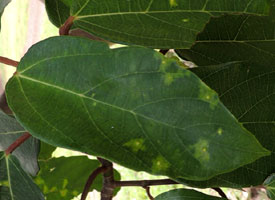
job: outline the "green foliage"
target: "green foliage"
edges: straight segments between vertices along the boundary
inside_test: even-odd
[[[170,199],[177,200],[192,200],[196,199],[211,200],[225,200],[224,198],[220,198],[203,194],[203,193],[195,191],[196,190],[179,189],[175,189],[161,194],[154,199],[157,200],[172,200]]]
[[[17,159],[12,155],[7,156],[2,152],[0,152],[0,199],[7,200],[44,200],[43,194],[42,194],[37,185],[33,183],[32,179],[29,175],[24,172],[19,163]]]
[[[44,199],[42,191],[47,199],[62,199],[69,200],[79,195],[83,190],[86,181],[91,172],[101,165],[98,161],[89,159],[85,156],[52,158],[52,154],[56,147],[62,147],[105,158],[137,171],[144,171],[157,175],[165,175],[180,183],[195,187],[225,187],[238,188],[254,186],[265,187],[270,198],[274,199],[275,154],[274,150],[275,116],[275,0],[226,0],[154,0],[45,0],[46,8],[50,21],[57,27],[63,26],[68,17],[72,15],[72,27],[81,29],[107,40],[123,44],[131,44],[141,46],[110,49],[106,44],[77,37],[53,37],[34,45],[22,58],[16,72],[5,87],[8,103],[14,114],[14,118],[0,112],[0,150],[4,151],[19,137],[26,131],[43,141],[40,146],[38,139],[32,138],[25,142],[10,155],[0,154],[0,198],[5,200]],[[177,189],[159,195],[155,199],[223,199],[206,195],[193,190]],[[188,70],[178,59],[169,59],[152,49],[147,48],[176,49],[177,55],[194,63],[200,67]],[[102,176],[98,176],[91,189],[102,190]],[[0,0],[0,17],[10,0]],[[41,169],[34,179],[38,186],[34,184],[29,174],[35,176],[38,170],[37,160],[38,154]],[[120,180],[119,173],[115,170],[115,179]]]
[[[3,13],[5,8],[11,1],[12,0],[1,0],[0,3],[0,31],[1,29],[1,17]]]

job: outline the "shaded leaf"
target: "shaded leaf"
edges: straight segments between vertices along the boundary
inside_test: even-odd
[[[45,3],[46,9],[49,19],[55,26],[60,27],[61,27],[70,15],[70,8],[71,0],[66,0],[68,1],[62,0],[45,0]]]
[[[164,0],[160,1],[148,0],[129,1],[127,0],[79,0],[72,2],[71,15],[76,17],[74,21],[75,26],[102,38],[116,42],[141,45],[156,48],[187,48],[191,46],[195,40],[198,33],[202,31],[205,25],[212,16],[218,16],[225,13],[267,14],[271,3],[267,0],[244,0],[240,1],[230,0],[221,2],[217,0]]]
[[[9,105],[14,112],[17,118],[32,134],[50,144],[76,150],[109,159],[120,164],[138,171],[146,171],[150,173],[197,180],[204,180],[221,173],[227,172],[269,154],[251,134],[241,126],[228,110],[221,104],[215,92],[209,88],[197,77],[191,72],[178,66],[175,61],[167,59],[157,52],[151,49],[130,47],[111,50],[104,44],[86,39],[71,37],[54,37],[35,45],[24,57],[18,67],[15,75],[6,86],[7,97]],[[14,98],[19,96],[23,98]]]
[[[0,152],[0,199],[7,200],[29,200],[33,199],[38,200],[44,200],[43,194],[41,192],[37,186],[33,182],[31,177],[24,172],[19,163],[17,159],[12,155],[7,156],[2,152]]]
[[[265,16],[239,15],[229,15],[218,18],[213,18],[202,33],[198,35],[195,45],[190,49],[176,51],[179,55],[185,59],[191,60],[200,66],[220,64],[232,61],[244,61],[249,64],[266,65],[274,65],[275,61],[275,1],[272,0],[273,5],[271,15],[264,17]]]
[[[39,169],[37,160],[39,148],[39,142],[36,138],[31,137],[17,148],[12,154],[13,155],[18,159],[21,165],[24,170],[32,175],[36,175]],[[3,151],[7,149],[15,140],[21,136],[26,132],[22,126],[13,118],[0,111],[0,151]]]
[[[75,197],[82,193],[86,182],[89,176],[94,170],[100,166],[99,161],[95,160],[91,160],[84,156],[73,156],[71,157],[66,157],[52,158],[48,160],[40,162],[41,169],[38,175],[35,179],[35,181],[39,186],[47,199],[55,199],[70,200]],[[95,189],[98,191],[101,191],[103,182],[101,173],[95,180],[90,190]],[[120,180],[120,174],[115,170],[115,180]]]
[[[44,159],[44,161],[50,159],[52,157],[52,153],[56,150],[56,147],[48,144],[41,141],[40,144],[39,159],[39,160],[43,161]]]
[[[268,177],[264,183],[264,185],[266,188],[268,197],[272,200],[275,200],[275,174],[272,174],[272,175]]]
[[[175,189],[161,194],[156,197],[155,200],[192,200],[196,199],[205,200],[225,200],[225,198],[221,198],[208,195],[205,194],[194,190],[182,189]]]
[[[219,94],[221,100],[224,104],[244,126],[248,130],[253,133],[263,146],[272,152],[270,156],[261,158],[253,163],[242,167],[233,172],[218,176],[205,182],[196,182],[182,181],[196,187],[233,187],[238,188],[262,185],[267,176],[275,172],[275,103],[275,66],[274,65],[261,66],[238,63],[227,64],[218,66],[200,67],[193,70],[199,77]]]
[[[12,0],[1,0],[0,3],[0,31],[1,29],[1,17],[3,13],[5,8],[11,1]]]

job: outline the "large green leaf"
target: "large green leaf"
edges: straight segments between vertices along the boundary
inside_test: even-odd
[[[18,147],[12,154],[18,159],[21,165],[24,170],[32,175],[36,175],[39,169],[37,160],[39,148],[39,141],[32,137]],[[15,119],[11,117],[0,111],[0,151],[3,151],[7,149],[15,140],[21,136],[26,132]]]
[[[32,178],[25,173],[21,167],[17,159],[12,155],[7,156],[2,152],[0,152],[0,199],[7,200],[44,200],[43,194],[41,192],[37,186],[33,183]]]
[[[248,130],[253,133],[263,146],[272,152],[270,156],[262,158],[253,163],[240,168],[237,170],[230,173],[218,176],[205,182],[194,182],[182,181],[193,186],[206,187],[222,186],[225,187],[233,187],[240,188],[260,185],[265,181],[266,177],[275,172],[275,103],[275,65],[260,66],[237,63],[233,63],[220,66],[200,67],[193,70],[202,80],[220,94],[220,99],[224,104],[244,126]]]
[[[70,15],[70,8],[71,2],[70,0],[64,1],[66,0],[45,0],[45,4],[47,13],[50,21],[56,26],[59,27],[63,25],[66,20]]]
[[[86,157],[88,156],[75,156],[71,157],[66,157],[52,158],[48,160],[40,161],[40,165],[41,169],[38,175],[35,179],[35,181],[40,187],[44,194],[47,199],[60,200],[58,199],[66,200],[70,200],[82,193],[86,182],[91,172],[100,166],[99,161],[95,160],[91,160]],[[91,189],[96,189],[97,191],[101,191],[103,182],[101,174],[95,180],[92,185]],[[119,173],[115,170],[115,179],[117,180],[121,179]]]
[[[272,0],[273,4],[271,15],[264,17],[265,16],[237,15],[229,15],[218,18],[213,18],[202,33],[198,37],[195,44],[191,49],[181,50],[177,50],[178,54],[185,59],[191,60],[200,66],[207,65],[220,64],[232,61],[244,61],[248,63],[262,65],[274,65],[275,61],[275,1]]]
[[[155,200],[192,200],[196,199],[201,200],[225,200],[225,198],[221,198],[208,195],[205,194],[194,190],[182,189],[175,189],[161,194],[156,197]]]
[[[272,174],[272,175],[268,177],[264,183],[264,185],[266,188],[268,197],[272,200],[275,200],[275,174]]]
[[[227,13],[267,14],[271,3],[267,0],[243,0],[239,1],[233,0],[222,1],[218,0],[164,0],[160,1],[148,0],[138,0],[134,1],[124,0],[79,0],[72,2],[71,15],[75,17],[74,23],[76,27],[81,28],[93,34],[108,40],[129,44],[134,44],[157,48],[186,48],[191,46],[195,40],[198,33],[202,31],[205,25],[211,17]]]
[[[3,13],[5,8],[11,1],[12,0],[0,0],[0,31],[1,29],[1,17]]]
[[[216,93],[208,87],[196,76],[191,72],[180,67],[175,61],[167,59],[157,52],[150,49],[129,47],[110,50],[106,44],[75,37],[54,37],[38,44],[31,48],[21,61],[13,78],[8,82],[6,89],[8,102],[16,117],[32,134],[50,144],[73,149],[109,159],[130,168],[173,177],[182,177],[195,180],[204,180],[221,173],[227,172],[269,154],[260,144],[253,135],[243,128],[226,108],[220,102]]]

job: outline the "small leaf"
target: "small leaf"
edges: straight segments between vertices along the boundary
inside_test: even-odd
[[[273,174],[267,178],[264,183],[264,185],[266,188],[268,197],[272,200],[275,200],[275,174]]]
[[[270,156],[264,157],[248,165],[246,165],[232,172],[218,176],[204,182],[192,182],[185,180],[180,182],[196,187],[230,187],[239,188],[262,185],[267,176],[275,172],[275,153],[274,149],[275,139],[275,123],[274,119],[275,107],[275,65],[267,65],[259,66],[236,62],[238,63],[231,63],[215,66],[206,66],[197,68],[192,70],[194,72],[207,84],[216,91],[218,92],[221,100],[224,104],[244,126],[245,128],[253,133],[263,146],[272,152]]]
[[[70,8],[71,0],[66,0],[68,1],[62,0],[45,0],[45,3],[46,9],[49,19],[55,26],[60,27],[61,27],[70,15]]]
[[[38,175],[35,179],[35,181],[39,186],[47,199],[56,199],[70,200],[75,197],[82,193],[86,182],[89,176],[94,170],[100,166],[99,161],[95,160],[91,160],[86,157],[88,156],[73,156],[71,157],[65,157],[53,158],[40,162],[41,169]],[[103,182],[101,173],[95,180],[90,190],[95,189],[98,191],[101,191]],[[115,180],[120,180],[120,174],[115,170]]]
[[[5,8],[11,1],[12,0],[1,0],[0,3],[0,31],[1,29],[1,17],[3,13]]]
[[[267,14],[271,3],[267,0],[245,0],[239,1],[229,0],[220,2],[219,0],[164,0],[160,1],[148,0],[131,1],[127,0],[80,0],[72,2],[71,9],[71,15],[75,17],[74,25],[104,39],[116,42],[130,44],[134,44],[156,48],[186,48],[191,47],[196,38],[197,34],[201,32],[212,16],[218,16],[227,13]]]
[[[29,173],[34,176],[36,175],[39,169],[37,158],[38,156],[39,146],[39,142],[36,138],[31,137],[17,148],[12,154],[13,155],[18,159],[23,169],[28,173]],[[21,136],[26,132],[22,126],[13,118],[0,111],[0,151],[3,151],[7,149],[15,140]]]
[[[194,190],[182,189],[175,189],[161,194],[156,197],[155,200],[192,200],[196,199],[205,200],[225,200],[225,198],[221,198],[208,195],[205,194]]]
[[[176,61],[167,59],[157,52],[151,49],[130,47],[110,50],[106,44],[86,39],[68,36],[51,38],[36,45],[25,55],[18,67],[16,74],[9,82],[6,87],[8,102],[16,117],[33,135],[50,144],[80,151],[108,159],[138,171],[146,171],[150,173],[170,176],[171,178],[182,177],[194,180],[205,180],[215,175],[233,170],[245,164],[250,163],[263,156],[269,155],[268,151],[263,148],[253,135],[243,128],[232,115],[220,102],[215,92],[208,87],[196,76],[191,72],[177,65]]]
[[[35,200],[44,200],[43,194],[41,192],[37,186],[33,182],[31,177],[24,172],[19,163],[17,159],[12,155],[7,156],[2,152],[0,152],[0,189],[1,199],[6,200]]]

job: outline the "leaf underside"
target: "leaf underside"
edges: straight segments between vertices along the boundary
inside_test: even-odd
[[[274,173],[271,175],[265,180],[264,185],[267,191],[267,193],[268,197],[272,200],[275,200],[275,175]]]
[[[20,63],[16,74],[8,83],[6,89],[8,102],[16,117],[29,132],[44,141],[53,145],[64,147],[103,157],[138,171],[146,171],[150,173],[197,180],[204,180],[221,173],[227,172],[269,154],[249,132],[244,129],[220,102],[215,92],[209,88],[198,78],[189,71],[180,67],[173,61],[165,58],[157,52],[144,48],[124,48],[109,50],[105,44],[80,38],[68,37],[54,37],[39,43],[29,50]]]

